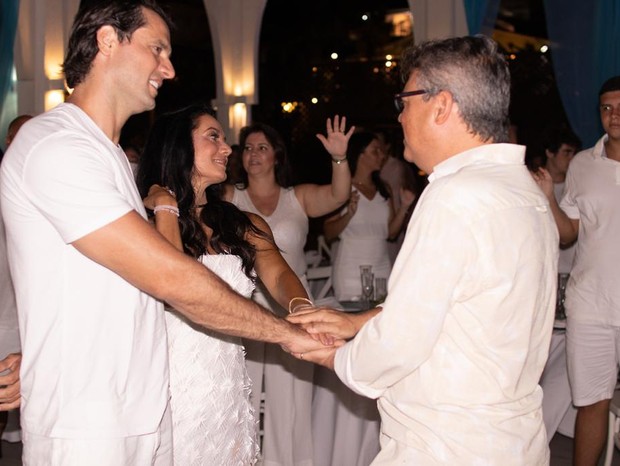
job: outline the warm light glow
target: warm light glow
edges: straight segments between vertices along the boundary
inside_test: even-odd
[[[65,95],[63,90],[52,90],[46,92],[44,97],[44,101],[45,111],[51,110],[59,104],[64,102]]]
[[[318,99],[315,97],[314,96],[311,100],[312,104],[316,104],[318,103]]]
[[[379,69],[378,67],[374,67],[373,69],[373,73],[379,73]]]
[[[331,59],[335,60],[338,59],[338,54],[335,52],[334,52],[330,55]]]
[[[370,18],[369,17],[367,14],[363,14],[362,16],[362,20],[365,21],[366,21]]]
[[[546,45],[544,45],[540,47],[540,52],[542,53],[546,53],[548,50],[548,46]]]
[[[392,62],[388,60],[389,61],[386,61],[385,65],[388,69],[389,68],[392,66]]]
[[[312,66],[312,72],[315,73],[319,70],[318,69],[315,65],[313,68]]]
[[[64,59],[64,40],[61,27],[47,27],[45,31],[44,54],[44,71],[47,79],[52,80],[63,79],[62,63]],[[46,19],[48,21],[53,21],[58,12],[50,12],[51,17]],[[51,22],[47,24],[51,26]]]
[[[391,54],[387,54],[385,57],[386,61],[387,59],[388,61],[393,59],[393,56]]]
[[[413,35],[413,19],[410,11],[406,10],[397,12],[386,15],[385,21],[391,24],[392,28],[391,35],[398,37],[407,37]]]
[[[516,55],[514,54],[510,54],[509,58],[512,60],[516,59]]]
[[[298,105],[298,102],[282,102],[281,104],[283,112],[287,113],[291,113],[295,110]]]
[[[231,114],[231,118],[230,120],[232,124],[231,127],[237,129],[239,129],[247,125],[247,109],[245,103],[235,103],[230,110]]]

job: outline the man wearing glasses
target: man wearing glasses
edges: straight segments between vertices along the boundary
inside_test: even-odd
[[[493,41],[484,37],[464,37],[424,43],[406,52],[401,62],[406,86],[395,98],[405,137],[405,158],[430,174],[429,183],[416,208],[388,283],[388,295],[381,312],[376,309],[357,316],[346,315],[347,327],[326,310],[292,317],[313,332],[330,332],[348,338],[359,329],[356,337],[338,350],[320,350],[303,354],[303,358],[332,367],[347,385],[358,393],[377,399],[382,421],[381,451],[372,464],[468,465],[481,464],[529,466],[549,464],[549,454],[541,410],[542,391],[538,384],[547,356],[554,317],[558,235],[548,203],[524,164],[525,147],[507,144],[510,79],[507,65]]]

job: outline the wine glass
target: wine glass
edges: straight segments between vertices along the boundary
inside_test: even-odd
[[[366,308],[370,308],[370,301],[373,296],[374,288],[374,273],[362,273],[361,276],[361,280],[362,294],[364,298],[364,303]]]
[[[374,299],[376,304],[383,303],[387,295],[387,279],[383,277],[376,277],[375,280],[375,294]]]

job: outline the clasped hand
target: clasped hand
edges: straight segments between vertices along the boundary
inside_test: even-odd
[[[20,396],[20,381],[19,374],[22,355],[15,352],[15,354],[10,354],[0,362],[0,376],[0,411],[7,411],[19,407],[21,399]]]
[[[300,353],[292,353],[295,357],[315,363],[333,369],[335,355],[337,348],[343,345],[346,340],[354,337],[365,320],[359,316],[327,308],[311,308],[298,311],[287,316],[288,321],[297,325],[306,331],[316,340],[321,342],[324,346],[308,352]]]

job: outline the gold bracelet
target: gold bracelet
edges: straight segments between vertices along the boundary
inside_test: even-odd
[[[336,158],[332,156],[331,158],[332,162],[337,164],[339,165],[343,163],[347,162],[347,158],[345,154],[345,157],[344,157],[340,159]]]
[[[289,314],[290,314],[294,313],[295,309],[301,305],[303,305],[304,304],[300,304],[297,306],[292,306],[293,302],[297,300],[301,301],[307,305],[311,307],[313,307],[313,303],[308,298],[300,297],[293,297],[289,302],[288,308]]]

